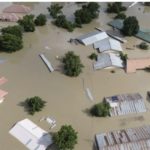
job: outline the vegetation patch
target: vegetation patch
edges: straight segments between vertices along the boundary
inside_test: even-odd
[[[63,59],[64,67],[65,74],[69,76],[74,77],[78,76],[82,71],[83,66],[84,68],[83,64],[82,64],[79,56],[75,55],[73,51],[68,51],[70,52],[66,53]]]
[[[55,144],[58,148],[58,149],[63,150],[70,150],[74,149],[75,145],[76,143],[77,145],[77,132],[73,129],[71,125],[63,125],[60,130],[56,133],[54,134],[53,139],[53,140]]]
[[[124,35],[131,36],[132,36],[138,33],[139,29],[139,24],[137,19],[135,18],[137,17],[131,16],[129,17],[128,17],[124,20],[123,25],[122,31]]]
[[[95,53],[91,53],[93,54],[89,55],[89,58],[92,60],[96,60],[97,62],[97,54]]]
[[[115,17],[115,19],[122,19],[122,20],[126,19],[126,15],[123,13],[118,13]]]
[[[124,52],[120,52],[120,57],[126,66],[127,58],[128,60],[128,55],[123,53]]]
[[[96,104],[91,108],[90,112],[92,116],[101,117],[103,117],[110,116],[109,109],[110,111],[110,107],[109,103],[108,103],[105,101],[102,102],[97,104]]]
[[[38,15],[34,21],[35,25],[38,26],[42,26],[46,24],[47,20],[45,15],[43,14],[39,14],[41,15]]]
[[[139,48],[144,50],[148,50],[149,49],[149,45],[147,43],[143,42],[142,41],[139,45]]]
[[[110,13],[119,13],[126,10],[127,8],[121,5],[123,4],[120,2],[115,2],[113,3],[108,3],[107,8],[107,12]]]
[[[32,114],[32,115],[36,112],[38,112],[42,110],[45,106],[45,103],[47,103],[40,98],[41,97],[36,96],[35,97],[27,98],[25,101],[26,106],[30,114]]]

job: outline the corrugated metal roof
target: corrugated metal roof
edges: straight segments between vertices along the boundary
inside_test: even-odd
[[[77,38],[77,40],[78,40],[84,44],[85,45],[89,45],[101,40],[106,39],[104,38],[108,38],[108,34],[107,36],[106,32],[94,31],[89,33],[88,33]]]
[[[99,55],[98,56],[97,61],[94,65],[94,69],[101,69],[113,66],[118,67],[123,67],[123,63],[119,56],[115,54],[111,53],[104,53]]]
[[[145,126],[137,128],[132,128],[115,131],[113,131],[105,133],[101,133],[96,135],[96,142],[98,149],[99,150],[133,150],[150,150],[150,126]]]
[[[122,51],[122,48],[120,42],[114,39],[110,38],[105,38],[107,39],[104,39],[100,41],[94,43],[94,47],[95,49],[99,49],[99,52],[102,52],[111,50],[118,51]]]

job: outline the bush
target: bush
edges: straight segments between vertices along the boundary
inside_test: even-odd
[[[110,110],[110,106],[109,103],[108,103],[104,101],[102,102],[97,104],[92,107],[90,112],[93,116],[100,117],[105,117],[110,115],[109,110]]]
[[[123,13],[118,13],[115,17],[115,19],[124,19],[122,20],[126,19],[126,15]]]
[[[34,21],[35,25],[37,26],[41,26],[45,25],[47,20],[45,15],[41,14],[39,15],[38,15]]]
[[[128,58],[128,55],[123,53],[124,52],[120,52],[120,57],[126,66],[126,62]]]
[[[21,38],[16,36],[16,35],[6,33],[0,36],[0,50],[2,51],[9,52],[7,53],[13,52],[19,50],[23,48],[22,39]]]
[[[64,6],[62,6],[58,4],[52,4],[51,6],[47,8],[50,14],[53,18],[57,18],[58,16],[62,14],[62,11],[61,11],[63,7]]]
[[[150,6],[150,2],[144,2],[145,7],[146,6]]]
[[[34,19],[34,15],[27,15],[23,17],[23,19],[18,21],[19,25],[21,25],[23,28],[25,32],[34,32],[35,30],[35,25],[33,19]]]
[[[99,14],[99,7],[100,7],[98,3],[94,2],[90,2],[86,5],[84,5],[83,4],[82,9],[76,10],[75,14],[74,12],[75,18],[76,25],[77,23],[78,25],[90,23],[92,20],[93,19],[97,18]]]
[[[4,28],[2,28],[1,32],[3,33],[1,34],[9,33],[7,34],[12,34],[18,37],[22,38],[22,36],[23,30],[21,26],[17,25],[13,26],[9,26]]]
[[[65,28],[66,29],[70,32],[72,32],[75,26],[74,25],[74,24],[69,21],[67,21],[65,16],[63,15],[59,15],[61,16],[58,16],[54,22],[55,25],[59,27]]]
[[[122,6],[122,3],[120,2],[117,2],[113,3],[108,3],[107,10],[108,13],[120,13],[121,11],[125,11],[126,9],[126,7]]]
[[[25,101],[26,105],[28,109],[29,113],[33,115],[35,112],[38,112],[42,110],[43,107],[44,109],[45,105],[46,102],[41,99],[40,97],[36,96],[35,97],[27,98]]]
[[[73,126],[67,125],[63,125],[60,130],[56,133],[54,134],[53,139],[54,142],[58,148],[58,149],[63,150],[70,150],[74,149],[75,144],[77,144],[77,132],[71,127]]]
[[[97,54],[93,53],[88,57],[92,60],[97,60]]]
[[[67,53],[66,53],[64,58],[63,59],[64,66],[65,74],[69,76],[74,76],[74,77],[79,75],[82,71],[83,66],[84,67],[81,62],[80,57],[74,54],[74,52],[70,51]]]
[[[148,50],[149,48],[148,44],[144,42],[143,41],[140,45],[139,43],[139,47],[144,50]]]
[[[137,34],[139,30],[139,24],[137,19],[135,18],[137,17],[131,16],[133,17],[129,17],[124,20],[123,25],[122,32],[125,34],[123,35],[131,36]]]

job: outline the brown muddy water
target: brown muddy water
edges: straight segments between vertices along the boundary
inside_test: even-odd
[[[50,23],[50,19],[46,26],[42,27],[37,27],[35,33],[24,33],[24,48],[20,51],[10,54],[0,53],[0,59],[4,59],[5,63],[0,64],[1,76],[5,76],[9,81],[0,87],[0,88],[9,92],[5,100],[0,106],[0,150],[26,150],[26,147],[8,133],[11,128],[16,122],[25,118],[29,118],[36,123],[42,128],[50,132],[58,131],[63,124],[71,124],[78,133],[78,143],[75,148],[75,150],[93,150],[94,135],[97,133],[118,129],[138,126],[148,124],[150,124],[150,112],[119,117],[107,118],[96,118],[88,115],[87,110],[96,103],[102,101],[104,97],[118,94],[127,93],[138,92],[142,94],[145,100],[146,106],[149,111],[150,105],[146,98],[146,93],[150,88],[150,73],[142,71],[132,74],[126,74],[122,69],[116,69],[116,73],[112,74],[109,70],[93,71],[92,64],[93,62],[87,58],[91,53],[95,51],[91,46],[86,47],[82,45],[71,44],[67,42],[70,38],[74,38],[87,32],[93,31],[95,27],[101,27],[105,29],[110,29],[110,27],[105,24],[109,21],[112,20],[114,15],[108,15],[102,11],[99,18],[88,25],[84,25],[82,29],[75,29],[75,32],[70,33],[63,29],[58,28]],[[70,49],[80,56],[85,67],[82,74],[76,78],[72,78],[65,76],[61,70],[62,66],[60,61],[56,59],[56,55],[61,57]],[[33,116],[29,115],[21,105],[21,104],[27,97],[39,96],[48,102],[42,112],[37,113]],[[139,3],[138,5],[127,11],[127,14],[133,15],[137,15],[138,19],[143,19],[140,22],[141,26],[146,27],[148,23],[147,18],[149,14],[141,12],[136,7],[140,7],[144,9]],[[49,3],[32,3],[31,5],[34,14],[44,13],[48,15],[46,8],[51,4]],[[43,52],[52,64],[58,71],[50,73],[38,55]],[[133,50],[125,50],[125,52],[129,54],[129,57],[150,56],[150,51],[143,51],[136,48]],[[45,122],[39,122],[40,118],[44,116],[53,116],[57,122],[57,126],[53,129],[49,131],[49,125]],[[73,19],[71,13],[74,7],[74,10],[80,7],[75,4],[71,3],[69,4],[65,4],[65,8],[64,13],[67,13],[67,17]],[[127,38],[128,43],[123,45],[124,48],[134,46],[142,41],[133,37]],[[95,101],[90,101],[86,95],[85,88],[89,88],[91,91]],[[106,6],[106,3],[100,3],[104,10]],[[45,50],[45,46],[50,46],[49,50]],[[1,3],[0,8],[4,5],[8,3]],[[4,26],[1,22],[0,25]],[[9,23],[4,25],[10,25]]]

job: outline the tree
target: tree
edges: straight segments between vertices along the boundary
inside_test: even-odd
[[[25,32],[34,32],[35,30],[35,25],[33,19],[34,19],[34,15],[27,15],[23,17],[23,19],[18,21],[19,25],[21,25],[23,28]]]
[[[122,20],[126,19],[126,15],[123,13],[118,13],[115,17],[115,19],[124,19]]]
[[[64,66],[65,74],[69,76],[74,76],[74,77],[79,75],[82,71],[82,69],[84,66],[82,64],[79,56],[75,55],[73,51],[68,51],[70,52],[66,53],[64,58],[63,59]]]
[[[17,25],[13,26],[9,26],[4,28],[3,27],[1,31],[3,35],[4,34],[6,33],[16,35],[18,37],[22,38],[22,36],[23,30],[21,26]]]
[[[52,4],[51,6],[47,8],[50,13],[50,14],[53,18],[57,18],[61,13],[62,15],[62,11],[61,11],[63,7],[64,6],[62,6],[58,4]]]
[[[67,21],[66,17],[63,15],[59,15],[61,16],[58,16],[54,22],[55,25],[59,27],[65,28],[66,29],[70,32],[72,32],[74,28],[74,24],[69,21]]]
[[[53,138],[54,142],[59,149],[62,150],[70,150],[74,149],[75,144],[77,144],[77,132],[73,129],[71,125],[63,125],[60,130],[56,133],[54,134]]]
[[[139,30],[139,24],[137,19],[135,18],[137,17],[131,16],[133,17],[128,17],[124,20],[123,25],[122,32],[123,30],[124,35],[131,36],[137,34]]]
[[[34,21],[35,25],[38,26],[42,26],[46,24],[47,20],[45,15],[43,14],[39,14],[41,15],[38,15]]]
[[[33,115],[35,112],[38,112],[42,110],[45,106],[45,103],[47,103],[40,98],[41,97],[36,96],[35,97],[27,98],[25,101],[26,105],[28,109],[29,113]]]
[[[148,44],[144,42],[141,42],[139,45],[140,48],[144,50],[148,50],[149,48]]]
[[[125,11],[126,9],[126,7],[122,6],[122,3],[120,2],[115,2],[113,3],[108,3],[107,8],[107,12],[110,13],[120,13],[121,11]]]
[[[22,43],[22,39],[21,38],[16,36],[12,34],[4,33],[6,34],[1,35],[0,38],[0,47],[1,51],[4,51],[9,53],[12,52],[22,49],[23,45]]]
[[[146,6],[150,6],[150,2],[144,2],[145,7]]]
[[[105,117],[110,115],[109,110],[110,110],[110,106],[109,103],[108,103],[104,101],[103,102],[96,104],[91,108],[91,111],[90,111],[93,116],[100,117]]]
[[[83,4],[82,9],[76,10],[75,14],[74,12],[75,17],[75,21],[77,25],[86,24],[91,22],[93,18],[94,19],[97,18],[99,14],[99,7],[100,7],[98,3],[94,2],[90,2],[86,5],[84,5]]]
[[[89,58],[92,60],[97,60],[97,54],[93,53],[90,55],[89,54]]]
[[[124,52],[120,52],[120,57],[126,66],[127,58],[128,60],[128,55],[123,53]]]

